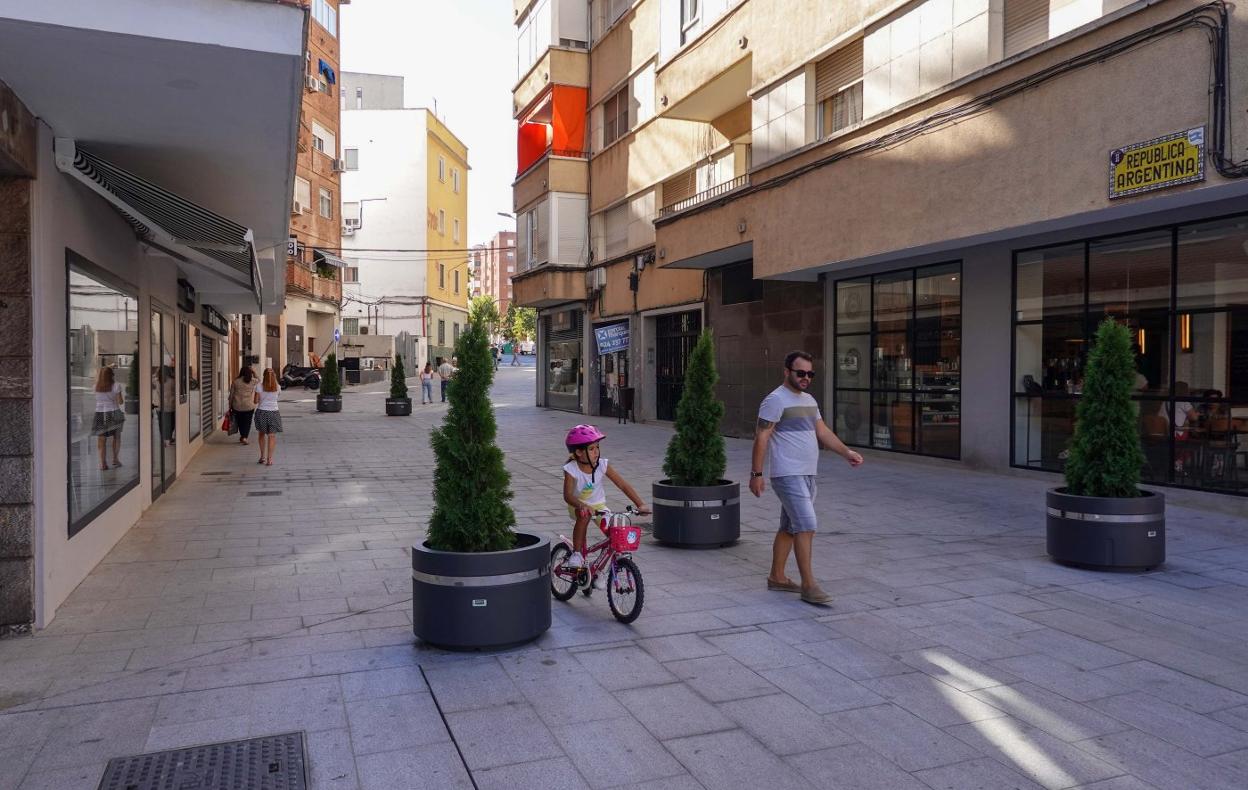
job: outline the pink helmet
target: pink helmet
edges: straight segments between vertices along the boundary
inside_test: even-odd
[[[565,439],[565,445],[569,451],[579,447],[583,447],[599,441],[605,438],[605,435],[592,425],[581,424],[572,428],[568,433]]]

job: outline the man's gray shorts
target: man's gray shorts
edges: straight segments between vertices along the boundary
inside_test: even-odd
[[[817,527],[817,518],[813,505],[817,491],[816,476],[783,476],[771,478],[771,485],[782,505],[782,511],[779,530],[794,534],[805,532],[814,532]]]

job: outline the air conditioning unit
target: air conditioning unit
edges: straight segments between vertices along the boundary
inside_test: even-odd
[[[319,79],[312,75],[305,75],[305,87],[308,92],[318,92],[320,83]]]
[[[344,172],[346,169],[345,164],[345,160],[339,159],[334,159],[332,164],[332,168],[334,172]]]
[[[292,202],[291,215],[301,215],[304,211],[304,206],[297,200]]]
[[[341,230],[341,235],[345,237],[354,235],[356,229],[351,226],[344,226]]]
[[[605,268],[590,269],[586,271],[586,290],[589,292],[594,292],[605,287],[606,281],[606,272]]]
[[[357,228],[361,226],[361,222],[360,218],[356,217],[346,217],[343,221],[345,226],[353,228]]]

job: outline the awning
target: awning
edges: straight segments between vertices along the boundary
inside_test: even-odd
[[[143,179],[96,156],[78,146],[72,139],[58,138],[55,142],[56,163],[59,170],[79,180],[114,206],[131,225],[141,240],[181,260],[201,266],[218,276],[253,293],[258,307],[262,304],[262,285],[251,230]]]
[[[322,59],[318,59],[318,71],[325,75],[326,79],[329,84],[335,84],[336,80],[334,69]]]
[[[313,248],[313,260],[314,264],[323,264],[339,268],[344,268],[347,264],[345,260],[338,256],[319,248]]]

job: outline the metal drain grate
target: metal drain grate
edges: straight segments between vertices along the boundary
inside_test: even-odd
[[[182,788],[201,790],[307,790],[303,733],[296,732],[278,735],[116,758],[109,761],[98,790],[178,790]]]
[[[283,492],[279,490],[266,490],[264,491],[251,491],[247,492],[247,496],[255,497],[264,496],[280,496]]]

